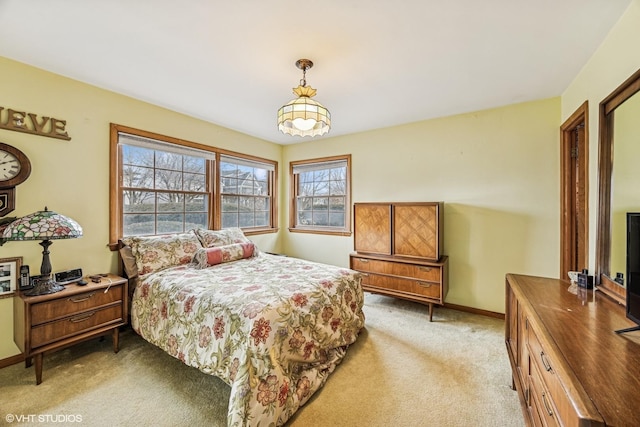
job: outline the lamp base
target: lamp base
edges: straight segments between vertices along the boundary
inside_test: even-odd
[[[49,277],[38,280],[34,288],[31,289],[24,293],[24,295],[29,296],[34,296],[50,294],[55,293],[61,291],[65,289],[65,287],[57,283]]]

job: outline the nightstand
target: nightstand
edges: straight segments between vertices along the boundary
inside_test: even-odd
[[[80,286],[74,284],[66,285],[64,290],[53,294],[34,296],[26,296],[22,293],[14,299],[14,341],[25,357],[25,366],[29,367],[35,357],[36,384],[42,383],[43,354],[67,347],[88,339],[112,333],[114,353],[119,351],[119,327],[128,323],[128,281],[124,278],[111,274],[101,278],[99,284],[86,277],[88,285]]]

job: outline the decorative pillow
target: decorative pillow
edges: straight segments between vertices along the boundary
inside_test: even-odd
[[[196,229],[195,232],[199,239],[203,247],[207,248],[212,247],[226,246],[235,243],[252,243],[244,234],[240,228],[225,228],[227,229],[218,230]]]
[[[144,275],[174,266],[190,263],[197,250],[203,248],[194,232],[189,232],[170,235],[156,236],[139,236],[129,237],[122,239],[125,244],[131,247],[133,256],[135,257],[139,275]]]
[[[249,258],[254,256],[255,245],[250,242],[246,243],[236,243],[228,245],[198,249],[193,258],[193,262],[195,263],[197,268],[204,268],[222,263],[234,261]]]
[[[138,271],[136,261],[136,259],[130,246],[123,246],[119,251],[123,264],[124,269],[128,279],[134,278],[138,276]]]

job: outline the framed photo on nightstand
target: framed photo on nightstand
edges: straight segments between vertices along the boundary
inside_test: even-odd
[[[15,292],[18,287],[18,275],[22,262],[22,257],[16,257],[12,258],[4,258],[0,259],[0,296],[7,295]]]

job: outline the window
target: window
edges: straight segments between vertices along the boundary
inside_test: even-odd
[[[122,220],[122,236],[167,234],[182,232],[195,228],[208,228],[209,211],[208,171],[210,167],[209,163],[215,159],[215,154],[184,147],[176,147],[149,139],[127,134],[119,134],[122,180],[121,190]]]
[[[276,162],[233,153],[207,146],[112,124],[111,129],[111,204],[110,237],[113,248],[121,237],[136,235],[154,235],[184,232],[194,228],[218,229],[232,227],[241,227],[247,234],[275,231],[277,226],[274,211]]]
[[[223,155],[220,159],[220,184],[222,220],[222,228],[233,227],[268,227],[271,213],[271,178],[274,171],[274,165]]]
[[[291,204],[290,231],[295,231],[330,234],[350,235],[350,169],[351,155],[346,155],[319,159],[291,162],[290,167],[291,194],[293,195]]]

